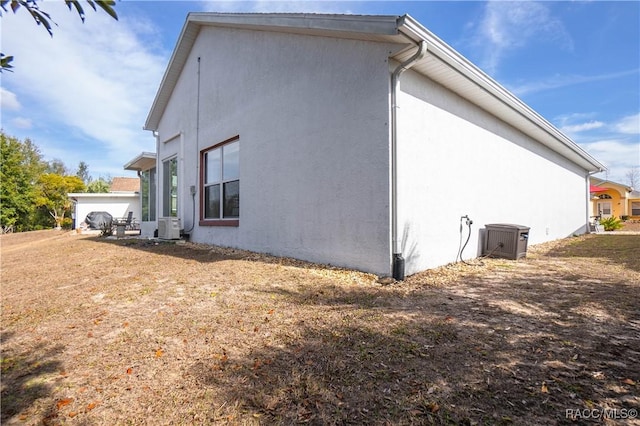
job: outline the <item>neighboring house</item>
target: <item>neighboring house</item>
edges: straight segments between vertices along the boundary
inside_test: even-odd
[[[157,228],[156,215],[156,156],[154,153],[144,152],[127,163],[124,167],[125,170],[137,171],[140,183],[139,201],[141,208],[139,218],[140,223],[141,235],[146,236],[152,236]]]
[[[612,216],[620,218],[625,218],[640,219],[640,192],[636,191],[630,186],[594,177],[590,177],[591,191],[591,212],[592,216],[599,216],[603,218],[607,218]]]
[[[468,215],[474,222],[464,259],[479,256],[483,224],[512,223],[530,227],[529,243],[538,243],[586,232],[589,218],[589,176],[605,167],[538,114],[409,16],[362,16],[299,14],[237,14],[193,13],[188,16],[144,126],[156,136],[158,163],[158,221],[165,225],[167,218],[178,218],[193,241],[252,250],[357,269],[396,278],[455,261],[461,241],[461,216]]]
[[[119,218],[126,217],[131,210],[133,212],[133,216],[137,221],[140,217],[140,198],[139,194],[140,186],[140,178],[118,177],[114,177],[110,186],[110,192],[106,193],[69,193],[68,196],[74,204],[73,211],[74,228],[78,228],[84,222],[86,217],[90,212],[97,211],[105,211],[111,214],[115,218]]]

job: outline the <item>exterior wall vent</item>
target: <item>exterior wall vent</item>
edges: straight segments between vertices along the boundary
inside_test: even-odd
[[[526,257],[527,245],[530,228],[525,226],[509,224],[487,224],[483,248],[483,256],[505,258],[515,260]]]
[[[176,239],[180,239],[180,219],[173,217],[164,217],[158,219],[158,237],[161,239],[171,240]]]

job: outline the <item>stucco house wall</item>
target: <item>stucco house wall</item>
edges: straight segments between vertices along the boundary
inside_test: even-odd
[[[510,223],[530,227],[529,243],[533,244],[585,232],[585,172],[574,164],[475,105],[418,73],[409,70],[403,77],[399,99],[399,167],[399,221],[407,274],[455,261],[460,247],[460,225],[462,216],[467,215],[473,220],[471,238],[463,253],[465,259],[481,256],[482,231],[485,224]],[[469,229],[463,221],[462,237],[465,242]],[[556,201],[563,206],[559,215]]]
[[[387,60],[390,46],[382,43],[223,28],[202,28],[158,126],[160,162],[177,155],[180,205],[179,209],[183,227],[190,232],[193,241],[217,244],[351,267],[383,274],[389,273],[389,261],[388,84]],[[189,187],[193,185],[200,191],[198,157],[201,150],[238,135],[240,144],[240,227],[198,227],[199,212],[194,213]],[[200,205],[198,193],[195,198],[196,211]],[[196,112],[199,85],[200,108]],[[160,166],[158,182],[164,181]],[[163,201],[161,192],[158,201],[162,207]]]

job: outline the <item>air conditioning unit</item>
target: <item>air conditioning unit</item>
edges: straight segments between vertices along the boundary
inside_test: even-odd
[[[180,239],[180,219],[175,217],[163,217],[158,219],[158,238],[163,239],[169,240],[176,239]]]

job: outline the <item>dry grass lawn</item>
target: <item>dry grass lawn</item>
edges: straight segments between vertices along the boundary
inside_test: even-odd
[[[584,424],[585,419],[572,420],[566,410],[580,410],[579,415],[610,409],[601,424],[640,424],[633,414],[640,406],[640,235],[592,235],[531,247],[525,261],[490,259],[471,266],[457,264],[413,276],[403,283],[381,285],[375,276],[250,253],[192,244],[179,245],[140,240],[108,240],[97,237],[47,231],[0,236],[2,280],[1,424],[70,424],[79,425],[158,424],[323,424],[394,425],[410,424],[525,425]]]

